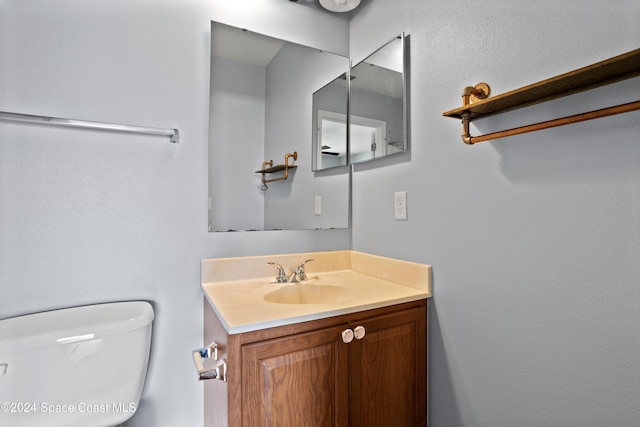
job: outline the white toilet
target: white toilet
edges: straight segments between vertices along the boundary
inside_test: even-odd
[[[41,426],[51,427],[62,426],[103,427],[119,425],[131,417],[137,409],[145,380],[149,357],[154,311],[148,302],[135,301],[101,304],[64,309],[0,320],[0,426],[22,427]]]

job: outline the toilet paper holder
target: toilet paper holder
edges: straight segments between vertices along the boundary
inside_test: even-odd
[[[198,378],[201,382],[202,380],[217,379],[226,382],[227,380],[227,363],[225,358],[218,360],[218,350],[219,344],[214,340],[209,346],[193,350],[192,353],[193,360],[198,374]],[[203,359],[212,359],[217,362],[211,367],[205,367]]]

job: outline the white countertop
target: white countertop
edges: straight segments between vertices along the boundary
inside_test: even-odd
[[[229,259],[203,260],[203,277],[202,288],[208,301],[229,334],[234,334],[341,315],[397,304],[419,300],[431,297],[431,273],[430,266],[385,258],[349,251],[300,254],[285,256],[247,258],[247,262],[259,268],[241,269],[237,271],[259,271],[266,259],[275,259],[284,266],[297,265],[299,259],[313,258],[319,260],[317,269],[322,270],[323,265],[349,265],[350,269],[313,272],[310,263],[307,272],[310,280],[298,283],[276,283],[273,276],[243,278],[239,280],[215,280],[216,272],[218,277],[227,278],[230,264],[237,268],[238,258]],[[311,304],[289,304],[265,301],[264,296],[284,286],[309,286],[328,285],[343,287],[344,295],[336,301]],[[336,256],[349,258],[344,262],[336,262]],[[383,271],[390,268],[396,271]],[[399,282],[391,281],[397,277]]]

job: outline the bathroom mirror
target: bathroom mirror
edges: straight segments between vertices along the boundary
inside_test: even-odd
[[[351,69],[349,109],[350,151],[350,164],[370,161],[382,157],[405,152],[408,148],[408,101],[407,97],[408,75],[408,45],[406,36],[401,34],[377,50]]]
[[[347,73],[344,73],[313,94],[312,124],[313,156],[313,170],[318,171],[348,165],[347,144],[347,102],[348,96]]]
[[[265,230],[343,228],[349,227],[349,208],[350,188],[348,167],[336,168],[324,173],[312,171],[312,136],[309,130],[312,126],[312,94],[349,69],[349,58],[219,23],[212,21],[211,36],[209,139],[209,231],[242,231]],[[287,179],[268,183],[268,189],[264,190],[261,171],[263,162],[273,161],[274,166],[285,163],[285,155],[296,153],[296,159],[290,157],[287,162],[296,168],[288,168]],[[283,172],[273,172],[266,179],[282,177]],[[343,102],[345,106],[341,111],[346,112],[347,95],[345,90]]]

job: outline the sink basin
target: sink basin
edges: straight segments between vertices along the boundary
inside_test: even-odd
[[[346,300],[350,298],[351,292],[349,288],[341,286],[328,284],[318,284],[293,283],[291,284],[285,284],[278,289],[269,293],[264,296],[264,300],[268,302],[284,304],[317,304],[338,302]]]

